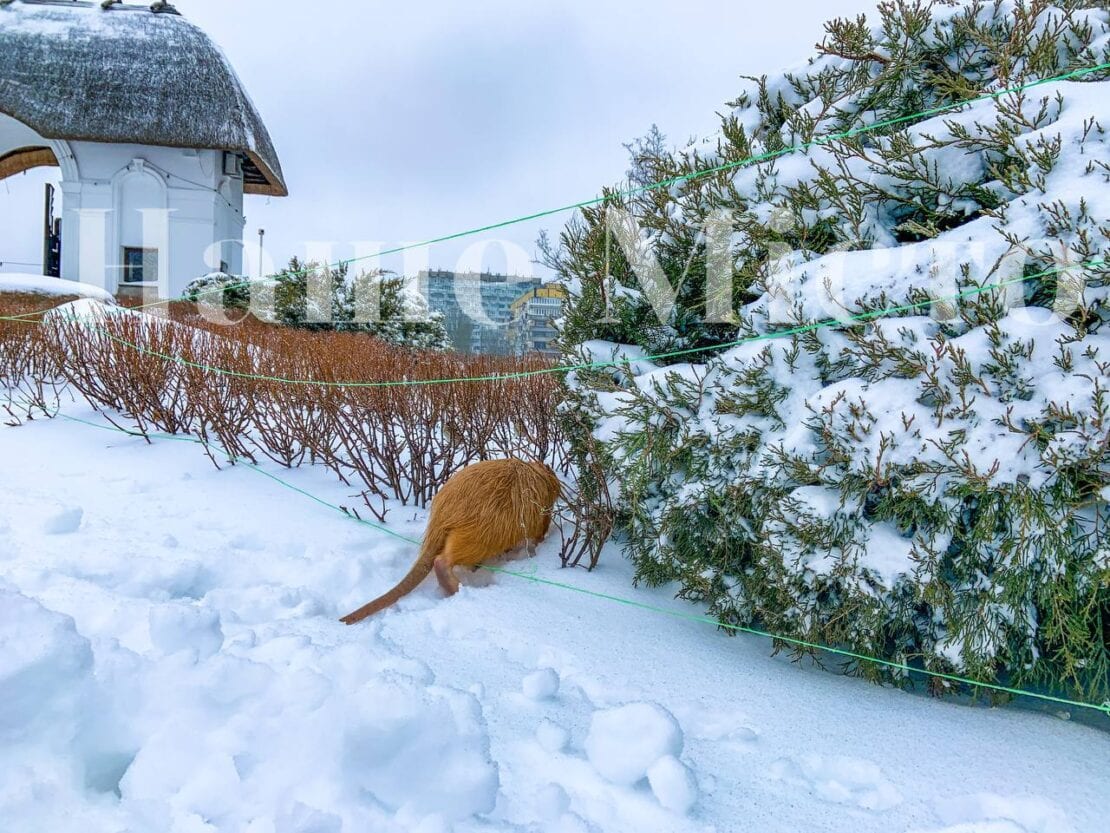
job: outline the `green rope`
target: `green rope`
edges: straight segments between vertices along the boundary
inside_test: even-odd
[[[509,576],[649,612],[787,643],[798,647],[825,652],[902,671],[908,674],[919,674],[968,686],[974,689],[985,689],[1071,707],[1092,710],[1110,716],[1110,703],[1096,704],[1045,694],[921,668],[811,641],[780,635],[754,628],[727,623],[713,617],[674,610],[525,573],[487,565],[481,565],[486,571]],[[241,463],[254,472],[261,474],[277,484],[342,515],[346,518],[410,544],[419,545],[419,540],[391,530],[387,526],[364,519],[267,471],[249,461],[237,457],[215,443],[209,443],[234,463]],[[93,428],[145,439],[161,439],[205,445],[199,438],[161,433],[144,433],[96,423],[59,412],[53,415]]]
[[[913,114],[879,122],[805,143],[597,198],[411,244],[342,262],[337,265],[398,253],[610,201],[617,196],[631,196],[756,163],[911,120],[929,116],[1056,81],[1067,80],[1110,68],[1110,62]],[[922,674],[966,685],[1110,714],[1110,703],[1097,705],[918,668],[897,662],[723,622],[712,617],[676,611],[514,571],[486,566],[487,570],[653,612],[767,638],[814,650],[819,650],[912,673]],[[443,384],[464,381],[498,381],[545,374],[626,365],[627,361],[598,362],[516,373],[454,379],[420,380],[381,382],[322,382],[238,373],[150,351],[109,334],[111,338],[141,352],[192,367],[233,376],[292,384],[361,387]],[[854,316],[845,321],[831,319],[723,344],[664,353],[635,360],[649,361],[729,348],[756,341],[813,331],[820,328],[865,321],[893,313],[909,311],[943,300],[955,300],[1061,271],[1063,267],[1020,278],[975,288],[946,299],[934,299],[877,310]],[[361,518],[234,455],[210,442],[233,463],[239,462],[276,483],[360,523],[404,541],[418,545],[417,540]],[[198,438],[142,433],[102,425],[58,412],[65,419],[96,428],[134,436],[206,444]],[[45,310],[16,316],[2,316],[0,320],[36,323],[26,320],[31,316],[44,314]],[[252,279],[240,283],[205,291],[203,295],[251,285]],[[160,301],[133,308],[140,309],[167,303]],[[1094,260],[1082,266],[1104,265],[1102,260]]]
[[[893,306],[858,314],[844,319],[829,319],[712,345],[672,351],[630,359],[593,362],[479,376],[407,380],[365,381],[330,381],[292,378],[240,372],[152,350],[115,335],[103,328],[94,327],[112,341],[142,354],[190,368],[234,378],[302,386],[316,386],[328,388],[365,388],[418,387],[460,383],[493,382],[507,381],[547,375],[625,366],[632,362],[649,362],[732,348],[756,342],[781,338],[827,328],[862,323],[889,315],[913,311],[943,301],[956,301],[1026,281],[1057,273],[1069,268],[1089,268],[1105,265],[1104,260],[1094,260],[1068,266],[1056,267],[1026,276],[975,287],[953,295]]]
[[[781,156],[870,133],[883,128],[933,116],[1051,83],[1069,80],[1110,69],[1110,61],[1098,65],[1077,69],[1066,73],[1003,89],[960,101],[938,106],[915,113],[883,120],[838,133],[825,135],[804,143],[786,147],[632,188],[486,225],[388,249],[360,257],[337,261],[329,267],[338,267],[479,234],[543,218],[669,187],[720,173],[770,161]],[[197,297],[247,287],[255,283],[274,280],[277,276],[271,275],[198,292]],[[131,308],[138,310],[170,303],[180,298],[152,302]],[[283,273],[291,277],[309,274],[313,270],[305,269],[300,271]],[[35,312],[22,314],[20,318],[42,314],[46,309]]]
[[[382,257],[500,229],[506,227],[608,202],[614,199],[634,196],[720,173],[768,161],[790,153],[806,150],[899,124],[931,116],[1020,92],[1046,84],[1078,78],[1110,68],[1110,62],[1100,64],[985,94],[980,96],[861,126],[835,134],[830,134],[802,144],[787,147],[610,194],[555,208],[543,210],[519,217],[392,248],[361,257],[338,261],[336,266]],[[245,287],[256,281],[248,280],[239,284],[206,291],[204,294]],[[288,275],[309,274],[309,269]],[[153,306],[164,302],[159,301],[145,306]]]
[[[1094,704],[976,680],[970,678],[910,666],[904,663],[878,658],[844,649],[837,648],[796,638],[788,637],[753,628],[723,622],[713,617],[669,609],[523,573],[487,566],[487,570],[562,589],[599,599],[643,610],[693,622],[713,625],[720,628],[767,638],[783,642],[799,647],[826,652],[907,672],[925,675],[967,685],[976,688],[983,688],[1018,696],[1028,697],[1074,707],[1094,710],[1110,716],[1110,703]]]
[[[384,525],[363,519],[351,513],[339,506],[331,503],[269,472],[247,459],[233,454],[217,443],[186,435],[178,435],[159,432],[132,431],[121,427],[101,424],[63,413],[59,410],[50,415],[90,427],[141,439],[156,439],[210,446],[225,456],[231,464],[242,466],[264,476],[285,488],[295,492],[325,507],[336,511],[351,519],[406,542],[418,545],[420,541],[396,532]]]

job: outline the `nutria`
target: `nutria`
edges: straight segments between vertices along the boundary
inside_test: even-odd
[[[552,508],[561,491],[560,482],[552,470],[542,463],[505,459],[474,463],[451,476],[432,501],[429,520],[418,559],[408,573],[392,590],[341,619],[346,625],[354,624],[390,606],[414,590],[433,569],[442,588],[449,597],[458,591],[459,583],[452,570],[460,565],[476,569],[482,562],[526,543],[530,548],[543,539],[550,525]]]

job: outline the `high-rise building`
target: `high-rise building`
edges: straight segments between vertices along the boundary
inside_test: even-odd
[[[511,319],[511,304],[523,294],[542,285],[541,280],[490,273],[458,273],[447,270],[430,270],[420,272],[417,279],[418,290],[427,300],[430,310],[443,313],[445,326],[454,347],[458,352],[503,355],[511,354],[512,348],[508,336],[508,330]]]
[[[552,345],[557,333],[553,322],[561,317],[567,294],[563,286],[553,283],[528,289],[511,304],[511,319],[509,327],[509,337],[515,354],[537,353],[553,358],[558,356],[558,352]]]

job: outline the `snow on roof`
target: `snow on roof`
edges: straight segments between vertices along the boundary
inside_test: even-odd
[[[288,194],[279,161],[265,125],[225,55],[200,28],[175,13],[153,13],[147,6],[115,5],[104,11],[98,2],[52,2],[48,0],[21,0],[0,6],[0,111],[30,126],[45,138],[233,151],[246,154],[246,192],[282,196]]]

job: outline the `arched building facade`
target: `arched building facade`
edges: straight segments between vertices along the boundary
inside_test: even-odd
[[[212,271],[242,272],[244,194],[284,196],[288,193],[277,155],[263,122],[226,57],[208,36],[164,2],[152,6],[113,2],[61,0],[0,0],[0,179],[40,166],[57,166],[61,172],[60,276],[116,292],[139,288],[166,298],[178,296],[190,280]]]

